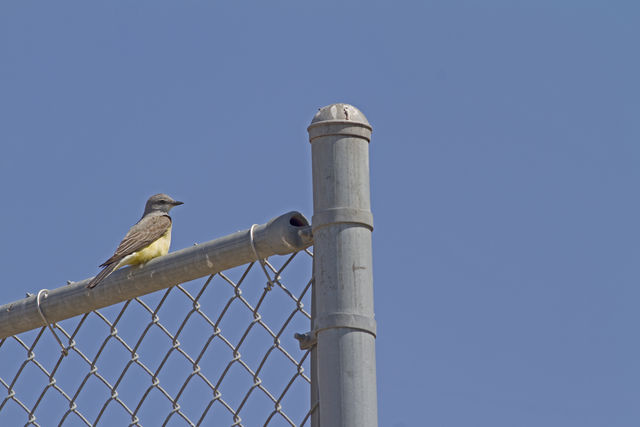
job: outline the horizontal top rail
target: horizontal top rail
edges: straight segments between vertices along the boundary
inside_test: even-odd
[[[282,215],[266,223],[213,240],[174,252],[152,260],[141,266],[135,266],[121,269],[113,273],[94,289],[85,288],[90,278],[48,291],[40,300],[40,308],[49,323],[56,322],[192,280],[245,264],[274,255],[286,255],[309,247],[313,243],[311,229],[307,219],[301,213],[293,211]],[[38,310],[36,295],[0,306],[0,339],[36,328],[45,326]]]

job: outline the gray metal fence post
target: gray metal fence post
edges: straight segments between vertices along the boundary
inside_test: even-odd
[[[308,129],[312,153],[314,213],[312,223],[314,238],[314,277],[315,315],[312,326],[317,336],[317,369],[319,409],[319,422],[324,427],[377,427],[377,404],[375,358],[375,338],[376,328],[374,319],[371,245],[372,217],[370,205],[368,146],[372,130],[365,116],[355,107],[345,104],[334,104],[323,108],[317,113]]]

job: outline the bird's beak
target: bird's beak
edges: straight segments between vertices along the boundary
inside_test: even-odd
[[[172,204],[174,206],[176,206],[184,204],[184,202],[178,201],[173,201]]]

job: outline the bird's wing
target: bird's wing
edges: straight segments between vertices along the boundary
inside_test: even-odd
[[[145,216],[130,229],[117,248],[113,256],[103,263],[101,267],[117,262],[129,255],[149,245],[158,239],[168,230],[171,225],[171,218],[167,215],[158,215],[156,216]]]

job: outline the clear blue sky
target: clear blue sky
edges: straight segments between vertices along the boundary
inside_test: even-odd
[[[2,189],[0,264],[3,273],[0,303],[7,303],[42,288],[53,288],[94,275],[129,226],[138,219],[146,197],[162,191],[186,202],[174,216],[173,250],[227,234],[295,208],[312,217],[310,154],[306,128],[319,106],[346,101],[361,109],[374,127],[371,149],[372,207],[375,221],[374,246],[379,412],[380,426],[497,427],[632,427],[640,421],[639,267],[640,59],[638,53],[640,6],[634,1],[576,1],[248,2],[151,1],[63,2],[5,1],[0,6],[0,185]]]

